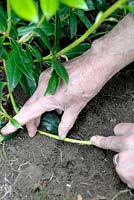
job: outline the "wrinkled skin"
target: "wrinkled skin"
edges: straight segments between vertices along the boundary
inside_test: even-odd
[[[35,136],[40,120],[41,114],[48,111],[57,110],[58,114],[64,112],[62,116],[61,122],[59,126],[59,138],[64,139],[68,132],[72,127],[77,117],[80,112],[84,107],[100,90],[107,81],[115,74],[123,68],[134,60],[134,18],[128,14],[115,28],[106,35],[93,43],[92,48],[88,52],[81,56],[66,63],[65,66],[67,68],[69,75],[69,82],[68,87],[62,82],[57,92],[53,95],[45,97],[44,92],[47,86],[48,80],[50,75],[50,71],[48,69],[41,74],[39,82],[38,87],[34,94],[25,104],[20,111],[14,118],[19,121],[20,125],[26,125],[30,137]],[[109,149],[118,152],[116,168],[117,173],[123,182],[127,184],[130,188],[134,188],[134,124],[128,124],[124,123],[116,126],[114,130],[116,136],[111,136],[106,138],[100,136],[92,137],[91,140],[94,145],[104,149]],[[13,132],[17,129],[9,123],[0,131],[4,134],[8,134]]]
[[[89,68],[87,61],[87,57],[84,55],[67,63],[65,66],[67,68],[69,75],[69,86],[66,85],[62,82],[57,92],[53,95],[45,97],[44,94],[50,75],[50,70],[46,70],[41,74],[37,90],[32,97],[28,100],[20,111],[15,117],[20,123],[22,125],[26,124],[28,132],[31,137],[35,136],[37,129],[38,124],[39,126],[40,118],[41,114],[48,111],[57,110],[58,113],[62,113],[64,110],[59,128],[59,135],[61,139],[65,138],[68,132],[72,127],[78,115],[82,109],[92,97],[94,97],[98,92],[101,89],[102,83],[99,84],[99,77],[95,80],[92,69],[92,66]],[[8,122],[8,125],[2,129],[2,133],[13,132],[17,129]],[[86,83],[90,80],[90,85]],[[86,70],[87,66],[89,69]],[[87,73],[88,70],[88,75]]]
[[[122,181],[128,185],[128,187],[133,188],[134,188],[134,124],[132,123],[121,123],[117,125],[116,125],[114,129],[115,136],[103,137],[99,136],[95,136],[91,138],[91,140],[93,143],[95,145],[99,147],[104,149],[108,149],[113,151],[118,152],[117,157],[117,164],[115,167],[117,173]]]

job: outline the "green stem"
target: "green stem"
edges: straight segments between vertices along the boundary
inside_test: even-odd
[[[45,19],[45,16],[43,14],[40,20],[37,25],[37,28],[39,28]]]
[[[66,137],[63,141],[65,142],[78,144],[83,145],[92,145],[92,142],[90,140],[86,141],[73,139],[67,138]],[[62,140],[59,138],[60,137],[55,135],[39,130],[38,130],[38,134],[39,133],[53,139],[58,140]]]
[[[9,86],[7,86],[9,95],[12,105],[13,108],[15,113],[17,114],[18,113],[18,109],[16,104],[14,98],[12,91]]]
[[[7,22],[7,26],[6,37],[8,37],[11,29],[11,11],[10,0],[7,0],[7,16],[8,14]]]
[[[57,57],[62,55],[69,51],[78,45],[82,42],[92,33],[98,28],[101,23],[105,21],[107,17],[108,17],[114,12],[118,9],[125,3],[128,1],[126,0],[120,0],[118,1],[114,4],[107,10],[103,13],[102,14],[88,30],[79,38],[66,47],[59,51],[56,55]],[[48,55],[42,58],[43,61],[44,59],[44,61],[52,58],[52,57],[51,53],[50,55]],[[34,60],[34,62],[38,62],[38,60]]]
[[[11,118],[6,112],[3,108],[2,110],[3,112],[0,111],[0,115],[3,116],[3,117],[8,119],[9,121]]]

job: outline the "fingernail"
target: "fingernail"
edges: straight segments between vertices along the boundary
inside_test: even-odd
[[[97,138],[96,136],[92,136],[94,137],[90,137],[92,138],[90,139],[93,144],[96,142]]]
[[[32,138],[36,135],[32,133],[29,133],[29,137]]]
[[[59,134],[60,139],[63,140],[66,138],[66,133],[61,133],[63,134]]]

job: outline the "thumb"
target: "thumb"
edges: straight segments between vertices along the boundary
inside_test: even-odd
[[[60,122],[58,130],[60,139],[63,140],[64,140],[66,136],[69,131],[73,126],[77,117],[79,113],[75,111],[71,108],[70,108],[66,110],[65,110],[62,117],[61,122]]]

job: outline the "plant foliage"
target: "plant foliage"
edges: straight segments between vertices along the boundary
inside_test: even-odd
[[[0,120],[9,119],[12,124],[18,128],[20,126],[17,121],[11,118],[6,111],[2,104],[2,103],[6,98],[6,102],[10,98],[12,104],[15,111],[17,110],[14,98],[14,92],[18,84],[26,94],[30,96],[33,94],[36,89],[39,76],[44,69],[51,66],[51,74],[46,91],[44,91],[44,95],[54,94],[57,90],[62,79],[67,86],[69,79],[68,73],[62,62],[62,57],[69,59],[79,56],[89,49],[93,40],[99,36],[103,35],[111,29],[124,14],[124,10],[120,11],[117,9],[122,7],[131,9],[125,3],[128,1],[122,0],[117,1],[116,5],[107,11],[107,20],[104,25],[97,29],[102,22],[102,18],[103,14],[111,5],[110,1],[102,0],[27,0],[8,0],[6,1],[0,1],[0,74],[1,72],[0,81]],[[96,20],[97,14],[101,11],[103,11],[101,16]],[[93,26],[94,22],[98,25]],[[110,16],[112,20],[108,19]],[[90,31],[92,34],[89,36]]]

